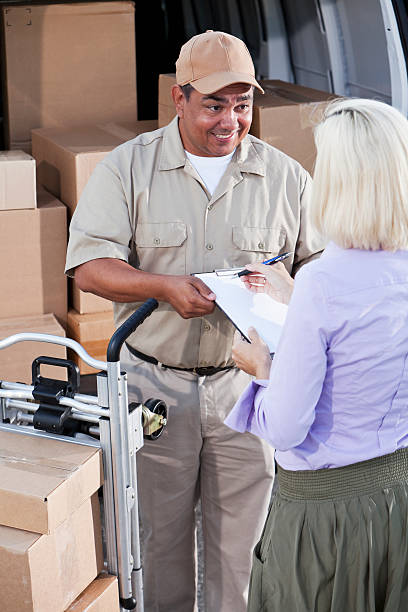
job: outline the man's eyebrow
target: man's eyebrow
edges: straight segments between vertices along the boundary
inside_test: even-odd
[[[210,94],[210,95],[203,96],[202,100],[205,101],[213,100],[218,102],[227,103],[228,99],[222,96],[219,96]],[[238,97],[237,98],[237,102],[245,101],[247,100],[251,100],[253,96],[251,95],[253,94],[245,94]]]

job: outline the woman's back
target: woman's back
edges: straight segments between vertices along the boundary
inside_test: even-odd
[[[340,248],[331,243],[320,261],[310,263],[309,282],[318,284],[324,300],[321,313],[327,341],[327,368],[321,396],[317,404],[315,420],[303,445],[310,452],[314,446],[319,456],[319,467],[327,467],[355,462],[391,452],[408,444],[408,251],[368,251]]]

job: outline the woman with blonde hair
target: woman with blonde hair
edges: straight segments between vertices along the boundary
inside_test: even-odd
[[[330,241],[321,258],[304,266],[296,276],[283,333],[273,362],[255,330],[250,331],[251,345],[236,338],[233,355],[238,366],[256,377],[225,421],[233,429],[249,431],[268,441],[275,449],[279,491],[273,499],[261,538],[254,551],[248,609],[252,612],[400,612],[408,610],[408,122],[395,108],[373,100],[346,99],[330,104],[315,131],[317,150],[311,215],[317,228]],[[286,281],[266,266],[254,265],[250,269],[266,278],[265,289],[273,294],[275,285]],[[245,282],[255,283],[256,275],[249,276]]]

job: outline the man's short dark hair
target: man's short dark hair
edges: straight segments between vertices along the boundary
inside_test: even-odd
[[[186,84],[182,86],[180,86],[184,96],[188,102],[192,91],[194,90],[193,86],[189,83]]]

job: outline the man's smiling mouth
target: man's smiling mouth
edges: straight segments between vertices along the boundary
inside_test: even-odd
[[[237,133],[235,132],[231,132],[233,133],[225,134],[214,134],[218,139],[227,140],[234,136]]]

